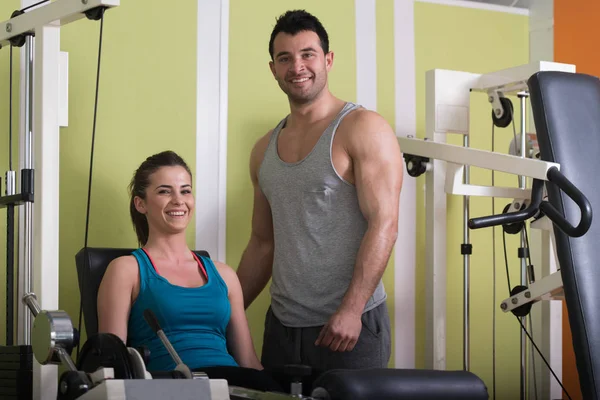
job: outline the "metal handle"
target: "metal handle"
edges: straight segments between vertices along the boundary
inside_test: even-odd
[[[185,364],[183,362],[170,342],[166,336],[159,323],[158,320],[152,310],[148,308],[149,309],[144,310],[143,316],[146,321],[151,328],[157,335],[167,350],[176,365],[176,370],[180,371],[189,379],[194,379],[193,373],[189,367]]]
[[[41,308],[34,293],[28,293],[23,296],[23,303],[27,305],[34,317],[38,317],[36,316],[41,312]]]
[[[581,211],[580,223],[575,227],[550,203],[542,200],[543,181],[535,179],[533,181],[531,204],[525,209],[517,212],[474,218],[469,221],[469,228],[476,229],[519,222],[522,222],[532,217],[540,210],[561,230],[566,234],[572,237],[579,237],[587,233],[591,225],[593,214],[591,204],[585,195],[555,167],[551,167],[547,172],[547,177],[548,181],[554,184],[576,203]]]
[[[543,202],[540,207],[541,211],[566,234],[572,237],[579,237],[588,232],[592,222],[592,208],[590,203],[586,196],[555,167],[553,167],[548,170],[547,176],[549,181],[553,183],[578,205],[581,212],[580,222],[575,228],[553,205],[548,202]]]
[[[516,212],[473,218],[469,220],[469,228],[473,229],[477,229],[494,226],[515,223],[524,221],[536,215],[542,202],[543,181],[534,178],[531,192],[532,194],[531,202],[528,207],[523,210]]]

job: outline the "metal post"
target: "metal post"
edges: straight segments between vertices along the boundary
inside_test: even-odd
[[[24,48],[22,62],[22,88],[23,98],[21,102],[21,136],[20,145],[21,149],[20,156],[20,169],[33,169],[32,158],[33,94],[33,56],[35,41],[34,37],[28,35]],[[24,295],[32,291],[33,225],[33,204],[27,201],[19,209],[19,255],[18,259],[19,281],[18,299],[22,299]],[[19,322],[18,329],[18,345],[28,345],[32,342],[30,337],[32,320],[30,313],[22,302],[18,301],[18,306],[17,310]],[[22,182],[20,192],[23,192]]]
[[[7,213],[6,226],[6,287],[6,346],[14,346],[14,328],[15,324],[14,309],[14,296],[15,292],[14,277],[14,223],[15,207],[13,204],[9,204],[6,209]],[[10,170],[6,172],[6,195],[10,196],[15,194],[15,170]],[[9,151],[12,152],[12,147]]]
[[[464,292],[463,297],[464,301],[463,306],[464,325],[463,328],[463,367],[465,371],[469,371],[470,365],[470,329],[469,331],[470,303],[470,231],[468,225],[469,215],[470,196],[463,196],[463,245],[461,250],[463,257]],[[469,166],[464,166],[464,183],[469,185],[470,179]],[[469,137],[466,133],[463,137],[463,146],[469,148]]]
[[[521,329],[521,341],[520,345],[521,365],[521,399],[526,399],[527,395],[527,361],[526,356],[527,338],[525,332]],[[520,101],[521,115],[521,122],[520,126],[521,130],[521,147],[520,152],[521,158],[526,158],[526,99],[529,95],[525,93],[519,93],[518,97]],[[521,285],[526,286],[528,285],[527,276],[527,260],[523,253],[521,260]],[[520,234],[520,247],[525,250],[526,247],[525,232],[525,225]],[[526,176],[519,176],[519,186],[522,190],[526,188]],[[521,321],[524,327],[527,328],[527,317],[520,317]]]

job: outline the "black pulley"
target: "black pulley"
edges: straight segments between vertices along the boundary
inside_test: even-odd
[[[513,223],[503,224],[502,226],[505,233],[510,234],[517,234],[521,232],[521,231],[524,227],[524,223],[522,222],[515,222]],[[503,214],[506,214],[510,208],[512,204],[508,203],[503,210]],[[523,210],[524,209],[524,205],[522,205],[519,211]]]
[[[406,163],[407,169],[408,174],[412,177],[417,177],[421,175],[426,172],[427,163],[430,162],[428,158],[415,155],[405,154],[404,157]]]
[[[9,39],[9,41],[13,47],[21,47],[25,44],[26,40],[26,34],[19,34],[21,35],[14,36]],[[11,15],[11,19],[19,16],[25,13],[21,10],[15,10]]]
[[[107,7],[99,6],[98,7],[88,10],[84,12],[86,16],[89,20],[93,20],[96,21],[101,19]]]
[[[511,100],[505,97],[499,97],[499,100],[502,105],[503,113],[501,117],[497,117],[494,110],[492,110],[492,117],[494,125],[498,127],[503,128],[507,127],[511,123],[513,116],[513,105]]]
[[[515,316],[520,317],[524,317],[528,315],[529,314],[533,304],[532,302],[527,302],[529,303],[524,304],[521,306],[517,307],[511,311]],[[529,289],[525,286],[519,285],[513,288],[510,293],[510,297],[517,295],[517,294],[528,290]]]
[[[81,350],[77,364],[77,370],[91,373],[103,367],[114,369],[114,379],[135,379],[134,370],[127,347],[119,337],[113,334],[107,333],[101,333],[92,336],[86,341]]]

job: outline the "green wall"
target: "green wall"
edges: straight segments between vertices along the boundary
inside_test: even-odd
[[[444,69],[482,73],[490,72],[528,63],[528,17],[518,15],[416,2],[415,7],[415,22],[417,126],[418,136],[425,137],[425,72],[432,69]],[[492,228],[471,232],[473,254],[471,258],[471,342],[471,370],[484,380],[492,395],[492,310],[496,308],[496,398],[519,398],[519,337],[520,327],[512,314],[502,314],[499,309],[499,302],[508,296],[501,230],[496,227],[496,303],[492,298],[493,287]],[[463,361],[463,263],[459,248],[462,241],[462,196],[448,196],[447,245],[447,369],[462,369]],[[417,183],[418,204],[417,227],[417,366],[422,368],[425,348],[425,252],[429,250],[425,238],[425,222],[423,176]],[[491,110],[485,94],[473,93],[471,97],[470,126],[470,146],[491,151]],[[497,199],[493,213],[491,199],[471,197],[471,217],[500,213],[510,199]],[[518,242],[515,236],[507,236],[507,246],[512,286],[520,280],[520,270],[516,253]],[[495,150],[504,152],[508,151],[508,145],[513,136],[512,126],[504,129],[495,128]],[[491,185],[491,171],[471,168],[471,184]],[[517,177],[496,173],[495,185],[518,186]],[[462,146],[462,136],[449,135],[447,141]],[[518,99],[512,98],[516,109],[515,120],[520,121]]]
[[[177,23],[171,24],[166,29],[157,23],[174,10],[172,5],[158,0],[121,1],[121,6],[107,12],[105,16],[102,60],[95,148],[89,235],[89,246],[134,247],[138,244],[129,218],[127,186],[136,168],[149,155],[168,149],[178,152],[189,164],[193,172],[195,167],[196,105],[196,29],[197,3],[192,1],[181,2],[177,8]],[[69,126],[60,131],[60,305],[71,317],[75,324],[78,319],[79,294],[74,256],[84,245],[85,218],[92,131],[95,79],[100,23],[91,21],[81,20],[62,28],[61,49],[69,53]],[[188,232],[188,245],[194,246],[195,229],[192,223]]]

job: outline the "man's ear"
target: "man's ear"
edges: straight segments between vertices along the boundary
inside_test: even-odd
[[[135,196],[134,199],[134,204],[137,211],[142,214],[146,214],[147,210],[146,209],[145,202],[141,197],[137,196]]]
[[[333,65],[334,59],[334,53],[333,51],[329,51],[325,56],[326,67],[327,71],[330,71]]]
[[[275,68],[274,66],[274,62],[273,61],[269,61],[269,67],[272,73],[273,77],[277,78],[276,77]]]

